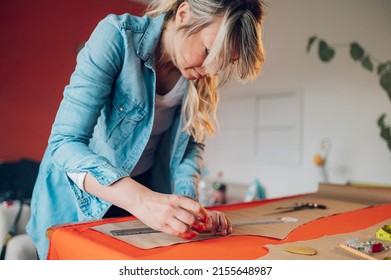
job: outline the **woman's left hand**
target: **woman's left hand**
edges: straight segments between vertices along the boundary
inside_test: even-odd
[[[211,235],[215,235],[219,233],[219,231],[222,236],[228,235],[232,233],[232,223],[231,221],[223,212],[210,210],[207,210],[208,220],[206,224],[206,228],[205,231],[210,231]]]

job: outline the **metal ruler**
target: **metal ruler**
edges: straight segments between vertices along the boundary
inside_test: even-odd
[[[262,224],[281,223],[286,223],[297,222],[298,220],[297,218],[287,217],[282,217],[284,218],[268,219],[263,219],[251,220],[241,221],[233,223],[233,227],[243,226],[254,225]],[[161,233],[161,231],[158,231],[153,229],[149,227],[144,227],[140,228],[126,229],[111,230],[110,233],[111,235],[116,236],[136,235],[141,234],[157,233]]]

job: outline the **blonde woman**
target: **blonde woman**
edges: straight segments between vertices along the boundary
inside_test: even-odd
[[[213,134],[215,130],[215,117],[218,100],[217,87],[235,76],[244,82],[258,76],[264,60],[261,33],[263,14],[263,3],[259,0],[163,0],[153,1],[145,16],[137,17],[129,14],[108,16],[99,23],[77,58],[76,68],[67,87],[52,128],[48,147],[42,160],[31,203],[32,214],[26,230],[34,242],[40,259],[46,259],[49,244],[45,232],[51,225],[126,215],[133,215],[152,228],[181,238],[190,239],[209,229],[212,235],[218,234],[225,235],[232,233],[232,223],[222,212],[206,210],[197,200],[197,190],[206,134]]]

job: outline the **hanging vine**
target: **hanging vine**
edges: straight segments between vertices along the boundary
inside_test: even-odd
[[[353,60],[361,64],[362,67],[372,73],[376,69],[375,73],[379,76],[379,81],[380,85],[386,92],[390,101],[391,101],[391,61],[382,62],[378,59],[369,53],[357,42],[353,42],[346,44],[336,44],[330,45],[324,40],[313,34],[308,40],[306,52],[310,53],[312,46],[318,41],[318,53],[319,59],[323,62],[330,62],[336,54],[335,48],[342,47],[346,47],[350,48],[350,55]],[[380,137],[386,141],[388,149],[391,151],[391,129],[390,124],[387,120],[387,115],[383,113],[377,118],[377,124],[380,129]]]

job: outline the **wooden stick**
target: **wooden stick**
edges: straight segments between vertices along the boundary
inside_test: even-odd
[[[339,247],[352,254],[356,256],[358,256],[368,260],[377,260],[377,259],[361,251],[355,249],[343,244],[338,244]]]

